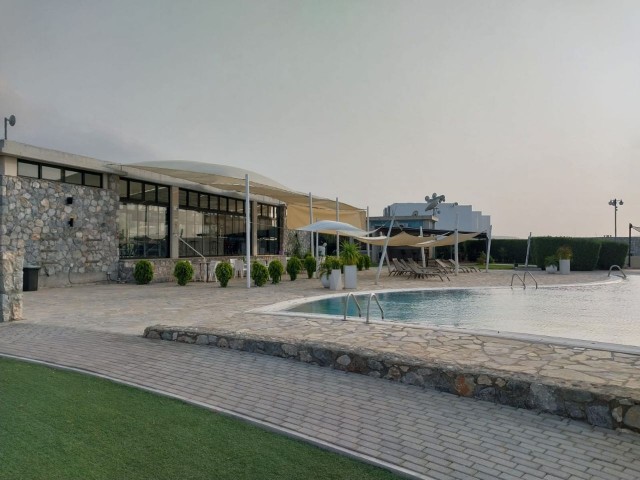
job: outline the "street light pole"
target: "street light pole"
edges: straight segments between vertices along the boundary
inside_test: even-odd
[[[622,206],[623,204],[623,200],[613,199],[614,200],[610,200],[608,204],[614,207],[614,238],[618,237],[617,236],[617,215],[618,205]]]

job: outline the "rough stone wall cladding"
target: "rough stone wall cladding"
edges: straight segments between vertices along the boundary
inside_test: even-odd
[[[115,270],[118,258],[117,241],[117,213],[119,201],[117,190],[117,176],[109,176],[109,188],[103,189],[22,177],[2,176],[0,183],[1,246],[3,250],[24,251],[24,264],[41,266],[40,275],[53,275],[70,271],[80,273],[105,272]],[[73,197],[73,204],[67,205],[66,197]],[[68,223],[72,217],[75,223],[72,228]]]
[[[276,356],[341,370],[404,383],[486,401],[547,412],[588,422],[593,425],[611,429],[626,428],[640,432],[640,398],[629,398],[554,385],[542,384],[514,374],[511,378],[490,373],[464,371],[450,366],[419,364],[411,360],[388,355],[364,352],[351,352],[338,349],[331,345],[291,344],[276,340],[245,338],[199,328],[170,327],[157,325],[145,328],[144,337],[201,345],[208,345]]]
[[[300,251],[303,254],[311,251],[311,236],[310,232],[305,232],[293,230],[285,230],[284,237],[284,249],[286,255],[291,255],[295,250],[298,243]]]

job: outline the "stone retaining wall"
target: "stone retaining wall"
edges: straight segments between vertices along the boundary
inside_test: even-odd
[[[486,401],[546,412],[588,422],[593,425],[611,429],[627,428],[640,433],[640,393],[635,399],[612,393],[604,393],[541,383],[534,378],[520,374],[498,375],[494,373],[466,371],[449,365],[426,365],[413,358],[407,358],[371,351],[347,351],[330,344],[286,343],[278,339],[258,338],[193,327],[187,328],[156,325],[145,328],[144,337],[200,345],[207,345],[281,357],[336,369],[404,383]]]

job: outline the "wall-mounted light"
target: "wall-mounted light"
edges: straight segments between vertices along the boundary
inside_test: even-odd
[[[70,218],[68,221],[68,223],[69,227],[73,227],[74,225],[74,218]]]
[[[73,204],[73,197],[66,197],[66,204],[69,205]]]

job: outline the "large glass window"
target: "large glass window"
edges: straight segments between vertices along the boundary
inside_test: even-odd
[[[258,203],[257,206],[257,230],[258,254],[270,254],[272,255],[279,254],[280,244],[281,218],[279,208],[271,205],[263,204]]]
[[[120,204],[117,217],[120,258],[166,258],[169,254],[169,240],[168,201],[161,200],[157,192],[164,191],[168,192],[168,187],[125,179],[121,179],[119,187],[120,197]]]
[[[206,256],[233,255],[244,255],[246,250],[245,222],[243,201],[221,196],[192,191],[180,190],[179,195],[180,199],[179,222],[180,235],[182,240],[179,245],[179,256],[184,257],[192,257],[200,254]]]

